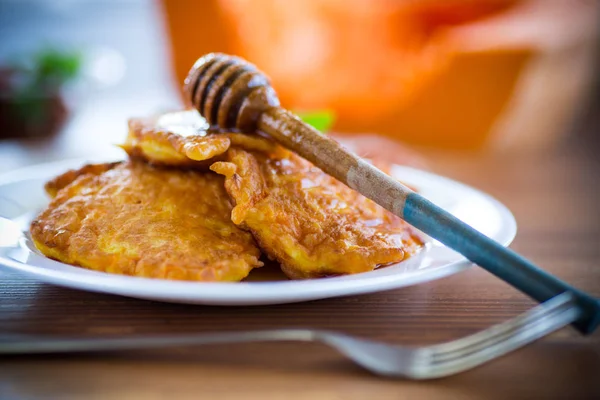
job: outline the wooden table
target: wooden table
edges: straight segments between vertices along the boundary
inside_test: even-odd
[[[492,363],[455,377],[425,382],[384,379],[368,374],[324,346],[296,343],[236,345],[91,355],[4,357],[0,362],[0,398],[81,398],[92,399],[183,398],[337,399],[388,398],[579,398],[600,396],[600,336],[582,337],[569,328]],[[379,340],[405,344],[428,344],[458,338],[510,318],[535,305],[532,301],[478,267],[442,280],[403,289],[375,294],[279,306],[241,307],[213,307],[165,304],[54,287],[5,271],[0,272],[0,333],[109,336],[114,335],[203,332],[290,327],[308,327],[335,330]],[[600,166],[597,140],[598,124],[588,123],[576,141],[545,154],[465,155],[434,155],[431,169],[483,189],[500,199],[513,211],[521,228],[512,247],[558,276],[600,297],[600,230],[598,205]]]

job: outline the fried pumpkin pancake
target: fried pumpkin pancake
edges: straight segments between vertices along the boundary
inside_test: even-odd
[[[167,113],[152,118],[135,118],[129,120],[129,132],[125,142],[121,147],[133,158],[140,158],[156,165],[160,165],[206,169],[210,166],[215,159],[220,159],[232,144],[246,149],[269,152],[274,148],[274,143],[260,136],[227,132],[211,132],[207,122],[194,110],[186,110]]]
[[[52,179],[45,184],[44,188],[48,195],[53,198],[57,195],[59,191],[71,183],[80,176],[89,175],[99,175],[113,168],[122,162],[112,162],[114,163],[92,164],[88,164],[76,170],[70,170]]]
[[[47,256],[68,263],[99,271],[144,277],[204,281],[239,281],[247,276],[251,269],[263,265],[259,260],[260,253],[251,235],[235,226],[230,219],[231,205],[221,176],[212,173],[158,168],[142,162],[131,161],[119,163],[86,166],[77,171],[70,171],[50,182],[47,187],[54,198],[48,206],[31,224],[31,235],[38,249]]]
[[[401,261],[415,252],[422,246],[422,242],[414,230],[402,220],[298,156],[281,148],[270,154],[250,152],[232,147],[228,153],[228,161],[212,164],[211,169],[225,176],[225,187],[236,204],[232,213],[232,220],[238,225],[252,232],[262,250],[270,257],[279,261],[285,274],[290,278],[299,279],[364,272],[372,270],[379,266]]]

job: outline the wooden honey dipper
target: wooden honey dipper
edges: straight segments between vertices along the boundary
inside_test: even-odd
[[[212,53],[202,57],[194,64],[185,81],[184,90],[187,99],[211,125],[246,132],[260,131],[268,135],[285,147],[295,152],[345,184],[369,198],[430,236],[463,255],[468,259],[540,302],[567,292],[572,294],[580,311],[580,315],[573,325],[583,333],[591,333],[600,324],[600,302],[592,296],[573,287],[536,266],[528,260],[484,235],[389,176],[358,156],[347,150],[334,140],[306,124],[291,112],[280,107],[279,101],[266,76],[253,65],[240,58],[223,54]]]

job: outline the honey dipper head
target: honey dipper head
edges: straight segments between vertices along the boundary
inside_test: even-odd
[[[184,83],[184,91],[187,101],[213,126],[225,129],[236,129],[247,132],[255,130],[257,121],[261,113],[270,108],[279,106],[279,101],[266,76],[253,65],[238,57],[216,53],[210,53],[198,59],[190,71]]]

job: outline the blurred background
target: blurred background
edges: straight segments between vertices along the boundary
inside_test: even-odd
[[[126,119],[183,107],[181,84],[193,62],[204,53],[218,51],[244,56],[270,75],[284,107],[303,113],[316,113],[335,122],[331,130],[364,146],[390,152],[374,134],[420,149],[482,153],[546,151],[569,140],[580,117],[589,111],[598,93],[600,0],[154,0],[0,0],[0,172],[35,162],[82,156],[120,156],[120,151],[112,145],[122,141],[127,131]]]

